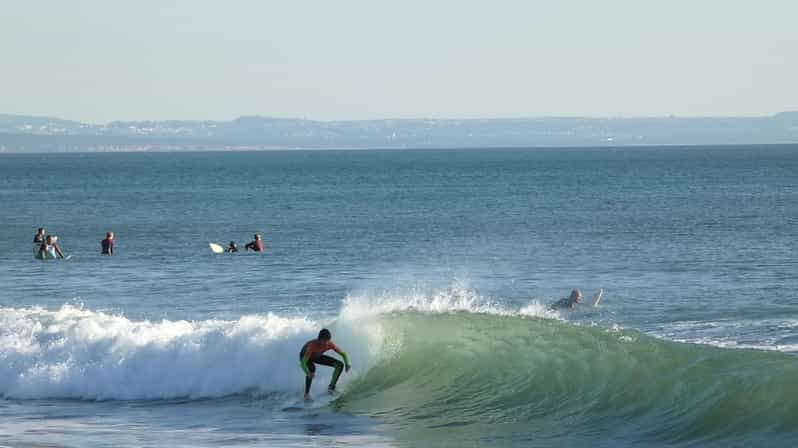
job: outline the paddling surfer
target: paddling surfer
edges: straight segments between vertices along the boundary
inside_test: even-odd
[[[582,292],[578,289],[573,289],[569,297],[560,300],[550,305],[550,308],[553,309],[563,308],[572,309],[576,307],[576,305],[580,304],[582,300]]]

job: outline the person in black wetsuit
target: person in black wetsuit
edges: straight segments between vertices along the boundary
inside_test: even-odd
[[[33,239],[33,243],[41,245],[41,244],[45,243],[46,233],[45,235],[45,230],[43,227],[39,227],[37,233]]]
[[[568,298],[564,298],[550,305],[549,309],[572,309],[576,307],[576,305],[580,304],[582,299],[582,292],[578,289],[574,289]]]
[[[102,255],[108,255],[110,256],[114,254],[114,245],[115,241],[113,232],[107,232],[106,237],[101,243]]]
[[[264,252],[264,246],[263,241],[260,234],[254,234],[254,240],[250,242],[245,245],[245,250],[252,250],[258,252]]]
[[[319,364],[334,367],[334,373],[327,391],[332,394],[335,392],[336,385],[341,373],[344,369],[348,372],[351,367],[347,354],[331,341],[331,332],[325,328],[320,331],[317,338],[309,341],[304,344],[299,354],[300,362],[300,366],[306,375],[305,384],[305,400],[311,400],[310,390],[315,373],[315,364]],[[333,350],[343,357],[343,363],[339,360],[323,354],[329,350]]]

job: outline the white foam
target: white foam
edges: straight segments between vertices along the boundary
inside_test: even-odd
[[[205,398],[250,392],[259,393],[301,391],[303,377],[298,364],[298,352],[303,343],[314,337],[323,324],[307,318],[286,318],[272,313],[244,316],[237,320],[212,320],[196,321],[174,320],[133,320],[123,316],[66,305],[55,311],[38,308],[0,308],[0,396],[10,398],[133,399]],[[352,295],[344,301],[339,316],[327,323],[333,332],[335,342],[347,351],[354,368],[350,375],[343,375],[341,385],[367,370],[377,362],[401,350],[401,342],[384,334],[380,316],[397,311],[414,311],[426,313],[468,312],[527,317],[558,317],[535,300],[518,310],[508,309],[465,288],[454,287],[429,294],[419,292]],[[330,374],[329,369],[321,369],[314,387],[323,388]]]
[[[523,307],[519,309],[509,308],[492,299],[480,295],[472,290],[460,285],[455,285],[447,289],[429,292],[417,290],[399,292],[395,291],[371,292],[351,294],[345,299],[340,316],[341,320],[357,320],[372,316],[404,311],[413,311],[432,314],[438,314],[456,312],[466,312],[507,316],[514,316],[556,318],[561,317],[557,311],[548,309],[545,305],[536,300],[531,300]]]
[[[672,322],[654,329],[651,333],[655,336],[678,342],[708,345],[726,348],[747,349],[753,349],[786,352],[798,352],[798,346],[796,330],[798,326],[798,320],[792,319],[721,319],[712,321],[697,320]]]
[[[0,396],[20,398],[149,399],[184,397],[217,397],[249,390],[274,391],[297,389],[302,377],[296,361],[299,347],[318,331],[318,325],[306,319],[289,319],[270,314],[243,317],[236,321],[207,320],[198,322],[180,321],[134,321],[121,316],[86,310],[67,305],[58,310],[0,308]]]

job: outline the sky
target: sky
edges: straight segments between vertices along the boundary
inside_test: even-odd
[[[0,113],[44,115],[97,123],[119,120],[204,119],[227,120],[243,115],[321,119],[541,117],[546,116],[693,116],[766,115],[798,108],[798,1],[790,0],[532,0],[272,1],[140,0],[135,2],[42,0],[4,2],[0,16]]]

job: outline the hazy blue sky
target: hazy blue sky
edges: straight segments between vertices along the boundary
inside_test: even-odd
[[[405,0],[389,2],[375,0],[277,1],[3,1],[0,23],[0,112],[45,115],[97,122],[119,119],[228,119],[247,114],[324,119],[403,117],[521,117],[575,115],[610,116],[667,115],[758,115],[798,108],[798,0],[633,0],[465,1]]]

